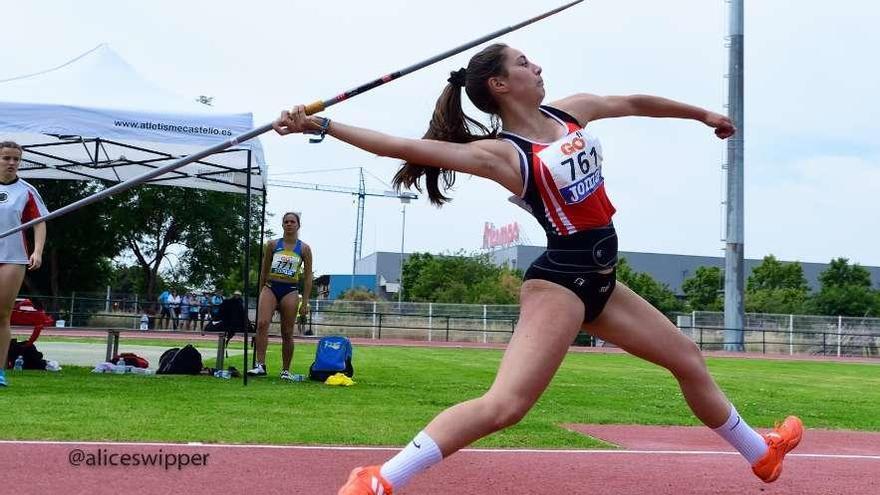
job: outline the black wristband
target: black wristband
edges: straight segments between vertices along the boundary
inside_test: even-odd
[[[331,121],[329,118],[322,117],[318,117],[320,120],[320,129],[311,131],[304,131],[304,134],[309,134],[318,136],[319,137],[309,139],[309,142],[314,144],[319,143],[323,141],[329,129]]]

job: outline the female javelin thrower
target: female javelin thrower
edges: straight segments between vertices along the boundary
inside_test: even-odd
[[[799,419],[791,415],[765,437],[754,431],[742,418],[711,377],[700,350],[661,313],[623,284],[616,281],[617,239],[612,219],[615,209],[607,197],[602,173],[603,151],[598,139],[584,127],[590,122],[611,117],[637,116],[691,119],[708,125],[721,140],[732,136],[736,130],[727,117],[693,106],[653,96],[599,96],[579,93],[542,106],[545,93],[542,69],[517,49],[494,43],[472,57],[466,69],[453,72],[438,102],[423,140],[400,138],[306,114],[302,105],[282,114],[273,126],[280,135],[304,132],[326,134],[378,155],[406,160],[394,179],[396,186],[419,188],[422,175],[432,202],[439,205],[448,200],[444,193],[454,180],[454,172],[472,174],[497,182],[516,196],[516,200],[533,214],[547,234],[547,250],[527,270],[520,294],[520,318],[491,388],[481,397],[455,405],[439,414],[399,453],[382,465],[354,469],[339,495],[389,494],[401,488],[411,477],[480,438],[519,422],[547,387],[580,328],[639,357],[668,369],[678,382],[685,399],[696,416],[741,452],[761,481],[772,482],[781,474],[783,456],[798,444],[804,427]],[[489,129],[462,113],[461,87],[476,107],[500,120],[501,129]]]
[[[10,322],[13,307],[25,275],[25,269],[35,270],[41,266],[46,236],[46,223],[39,223],[34,226],[34,250],[28,255],[26,237],[23,231],[18,235],[11,235],[0,239],[0,358],[4,364],[0,368],[0,388],[8,386],[5,371],[11,336]],[[19,226],[23,223],[48,214],[48,210],[36,189],[31,185],[19,178],[17,174],[22,155],[22,148],[16,142],[4,141],[0,143],[0,232]]]

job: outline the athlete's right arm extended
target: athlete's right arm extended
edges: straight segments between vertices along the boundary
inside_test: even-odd
[[[464,144],[425,139],[413,139],[394,136],[371,130],[332,121],[326,134],[362,149],[378,155],[402,159],[408,162],[476,175],[496,181],[509,188],[508,184],[521,189],[518,156],[514,148],[507,143],[494,140],[485,140]],[[290,112],[283,112],[281,116],[273,125],[278,133],[283,135],[320,129],[320,117],[306,116],[299,105]]]

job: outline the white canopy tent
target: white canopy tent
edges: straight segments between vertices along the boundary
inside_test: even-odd
[[[0,81],[0,141],[13,140],[25,148],[18,174],[25,178],[81,180],[125,181],[249,131],[253,128],[252,113],[224,113],[212,107],[167,91],[148,82],[107,45],[103,44],[64,64],[45,71]],[[261,243],[263,234],[265,215],[267,168],[259,140],[253,139],[149,180],[145,184],[185,187],[247,194],[247,207],[250,212],[252,193],[257,190],[262,195]],[[250,273],[250,215],[246,216],[244,273]],[[248,276],[244,282],[244,304],[248,307]],[[245,339],[245,368],[247,364],[247,339]]]
[[[223,142],[253,128],[251,113],[223,113],[214,108],[169,92],[148,82],[107,45],[101,45],[61,66],[38,73],[0,81],[0,138],[13,140],[26,147],[19,174],[25,178],[124,181],[206,147]],[[158,177],[147,183],[242,193],[247,192],[248,169],[251,171],[251,189],[265,191],[267,169],[259,140],[253,139],[237,146]]]

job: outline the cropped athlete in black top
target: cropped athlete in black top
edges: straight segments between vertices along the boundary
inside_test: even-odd
[[[759,478],[768,482],[779,476],[783,455],[798,443],[803,427],[798,419],[790,416],[776,431],[763,438],[745,423],[710,376],[700,350],[661,313],[620,282],[614,283],[617,242],[611,218],[615,211],[605,193],[601,171],[603,155],[599,141],[584,128],[588,122],[611,117],[638,116],[691,119],[709,125],[720,139],[728,138],[736,132],[729,118],[700,108],[653,96],[602,96],[578,94],[541,106],[545,93],[541,67],[528,60],[522,51],[497,43],[474,55],[466,68],[452,73],[437,105],[428,131],[422,140],[402,138],[305,115],[303,105],[284,112],[274,125],[280,135],[324,130],[327,134],[377,155],[395,157],[407,161],[394,178],[397,187],[419,187],[423,175],[431,202],[440,205],[449,199],[443,193],[454,181],[454,171],[472,174],[495,181],[511,192],[539,221],[548,235],[548,250],[529,268],[520,293],[520,318],[492,386],[483,396],[456,405],[440,413],[407,447],[383,465],[355,469],[339,493],[343,495],[389,493],[400,488],[414,475],[480,438],[520,421],[545,390],[582,325],[592,334],[642,358],[667,368],[678,381],[685,399],[696,416],[734,446],[746,458]],[[462,86],[475,106],[503,124],[503,130],[489,129],[464,114],[461,107]]]

